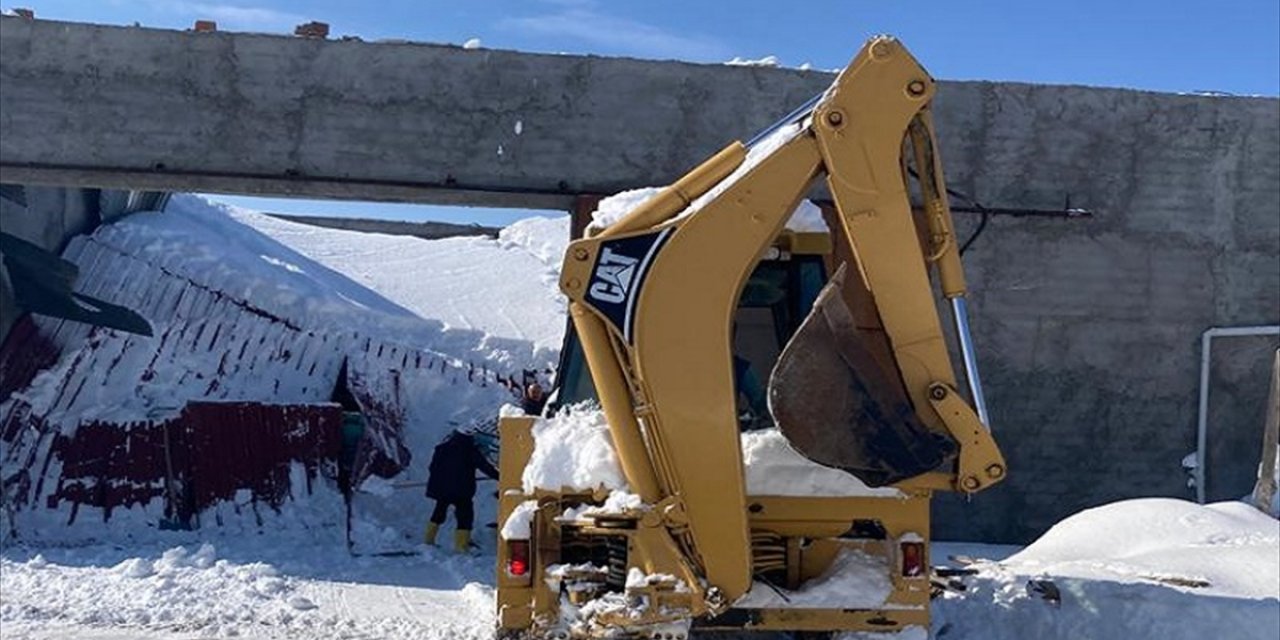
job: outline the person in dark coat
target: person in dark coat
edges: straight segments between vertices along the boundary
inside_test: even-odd
[[[525,414],[531,416],[541,416],[544,407],[546,403],[546,397],[543,389],[540,384],[535,381],[526,386],[521,405]]]
[[[474,510],[473,501],[476,490],[476,471],[496,480],[499,472],[485,457],[471,434],[454,429],[435,449],[430,462],[426,496],[435,501],[434,509],[425,530],[424,539],[427,544],[434,545],[439,528],[446,520],[448,508],[453,507],[457,524],[454,540],[455,551],[465,554],[470,544],[470,535],[474,520]]]

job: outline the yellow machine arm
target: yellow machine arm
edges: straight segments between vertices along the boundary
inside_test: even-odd
[[[670,539],[669,550],[645,550],[651,570],[677,571],[704,594],[705,611],[714,612],[750,589],[752,560],[730,350],[731,324],[740,293],[753,268],[817,178],[825,174],[839,224],[855,259],[844,284],[835,278],[780,360],[770,390],[770,407],[796,449],[820,462],[906,489],[981,490],[1004,477],[1004,461],[975,409],[958,392],[929,276],[929,267],[935,265],[943,292],[963,319],[964,278],[942,177],[929,107],[935,83],[898,42],[883,36],[869,42],[809,113],[782,125],[750,149],[736,142],[596,236],[570,244],[560,280],[625,474],[633,491],[654,509]],[[838,294],[840,286],[865,288],[886,335],[892,366],[868,371],[866,352]],[[821,451],[848,447],[852,456],[869,460],[897,456],[897,442],[912,453],[904,462],[873,469],[821,458]],[[833,393],[832,369],[801,367],[815,362],[812,343],[824,330],[831,347],[822,350],[851,382]],[[860,417],[841,422],[819,409],[842,397]],[[909,175],[916,174],[924,212],[912,212]],[[884,437],[859,435],[864,424],[883,429]],[[974,369],[968,369],[976,405],[982,406]],[[960,325],[962,352],[971,359],[966,326]],[[902,400],[854,398],[857,394],[891,396],[896,392]]]

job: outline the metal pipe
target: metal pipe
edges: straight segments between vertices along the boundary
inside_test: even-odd
[[[974,406],[980,420],[989,431],[991,426],[978,369],[978,365],[970,331],[966,300],[963,295],[950,298],[955,331],[958,338],[970,393]]]
[[[1218,337],[1258,336],[1263,335],[1280,335],[1280,325],[1262,325],[1258,326],[1226,327],[1211,327],[1202,333],[1201,365],[1197,427],[1197,442],[1195,479],[1197,502],[1203,505],[1206,501],[1205,473],[1207,441],[1207,419],[1209,395],[1209,369],[1213,338]]]
[[[752,147],[765,138],[782,127],[796,122],[808,116],[827,93],[823,92],[812,97],[802,105],[755,135],[744,145],[748,148]]]
[[[1078,208],[1064,209],[1042,209],[995,207],[981,207],[953,205],[950,210],[954,213],[962,213],[999,215],[1015,217],[1042,217],[1071,219],[1076,218],[1093,218],[1092,210]]]

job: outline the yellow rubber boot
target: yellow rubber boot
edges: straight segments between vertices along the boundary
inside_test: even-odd
[[[428,522],[425,529],[424,536],[424,542],[428,545],[434,546],[436,543],[436,539],[439,528],[439,524],[432,522]]]
[[[470,530],[461,529],[454,532],[454,551],[457,553],[466,553],[469,551],[470,541]]]

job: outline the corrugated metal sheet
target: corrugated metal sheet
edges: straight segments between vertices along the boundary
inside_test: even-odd
[[[48,434],[52,441],[40,464],[45,469],[54,461],[60,462],[58,478],[42,476],[33,496],[14,496],[21,503],[34,502],[56,510],[66,503],[70,503],[69,524],[79,516],[80,505],[87,505],[102,508],[104,520],[109,518],[115,508],[146,504],[165,495],[166,430],[173,428],[169,422],[131,422],[122,424],[91,422],[81,425],[70,437],[57,433]],[[42,491],[45,480],[50,481],[47,492]]]
[[[310,482],[322,473],[333,476],[340,440],[341,409],[336,405],[286,405],[192,402],[175,419],[118,423],[94,421],[82,424],[70,436],[47,430],[43,435],[49,446],[27,468],[42,470],[32,483],[30,476],[11,485],[10,496],[16,505],[38,504],[50,509],[68,508],[68,525],[76,520],[82,505],[100,508],[104,520],[109,520],[113,510],[163,500],[167,518],[189,524],[203,509],[247,491],[253,500],[278,509],[290,494],[295,465],[304,468],[308,486],[291,489],[311,492]],[[57,469],[56,478],[47,470]]]
[[[392,477],[411,463],[411,455],[402,438],[404,411],[399,370],[374,371],[374,379],[356,369],[350,369],[347,378],[348,389],[356,400],[366,421],[365,432],[356,451],[352,471],[352,485],[357,487],[370,475]]]
[[[55,364],[60,354],[59,349],[34,321],[28,313],[18,319],[0,346],[0,398],[9,398],[17,391],[30,385],[36,373]]]
[[[174,501],[172,515],[184,522],[219,501],[232,499],[241,491],[249,491],[254,500],[274,509],[281,507],[292,492],[313,494],[315,481],[322,476],[337,477],[336,463],[341,445],[341,408],[336,404],[313,405],[273,405],[253,403],[215,403],[193,402],[188,405],[169,440]],[[305,487],[293,487],[295,464],[305,470]]]

